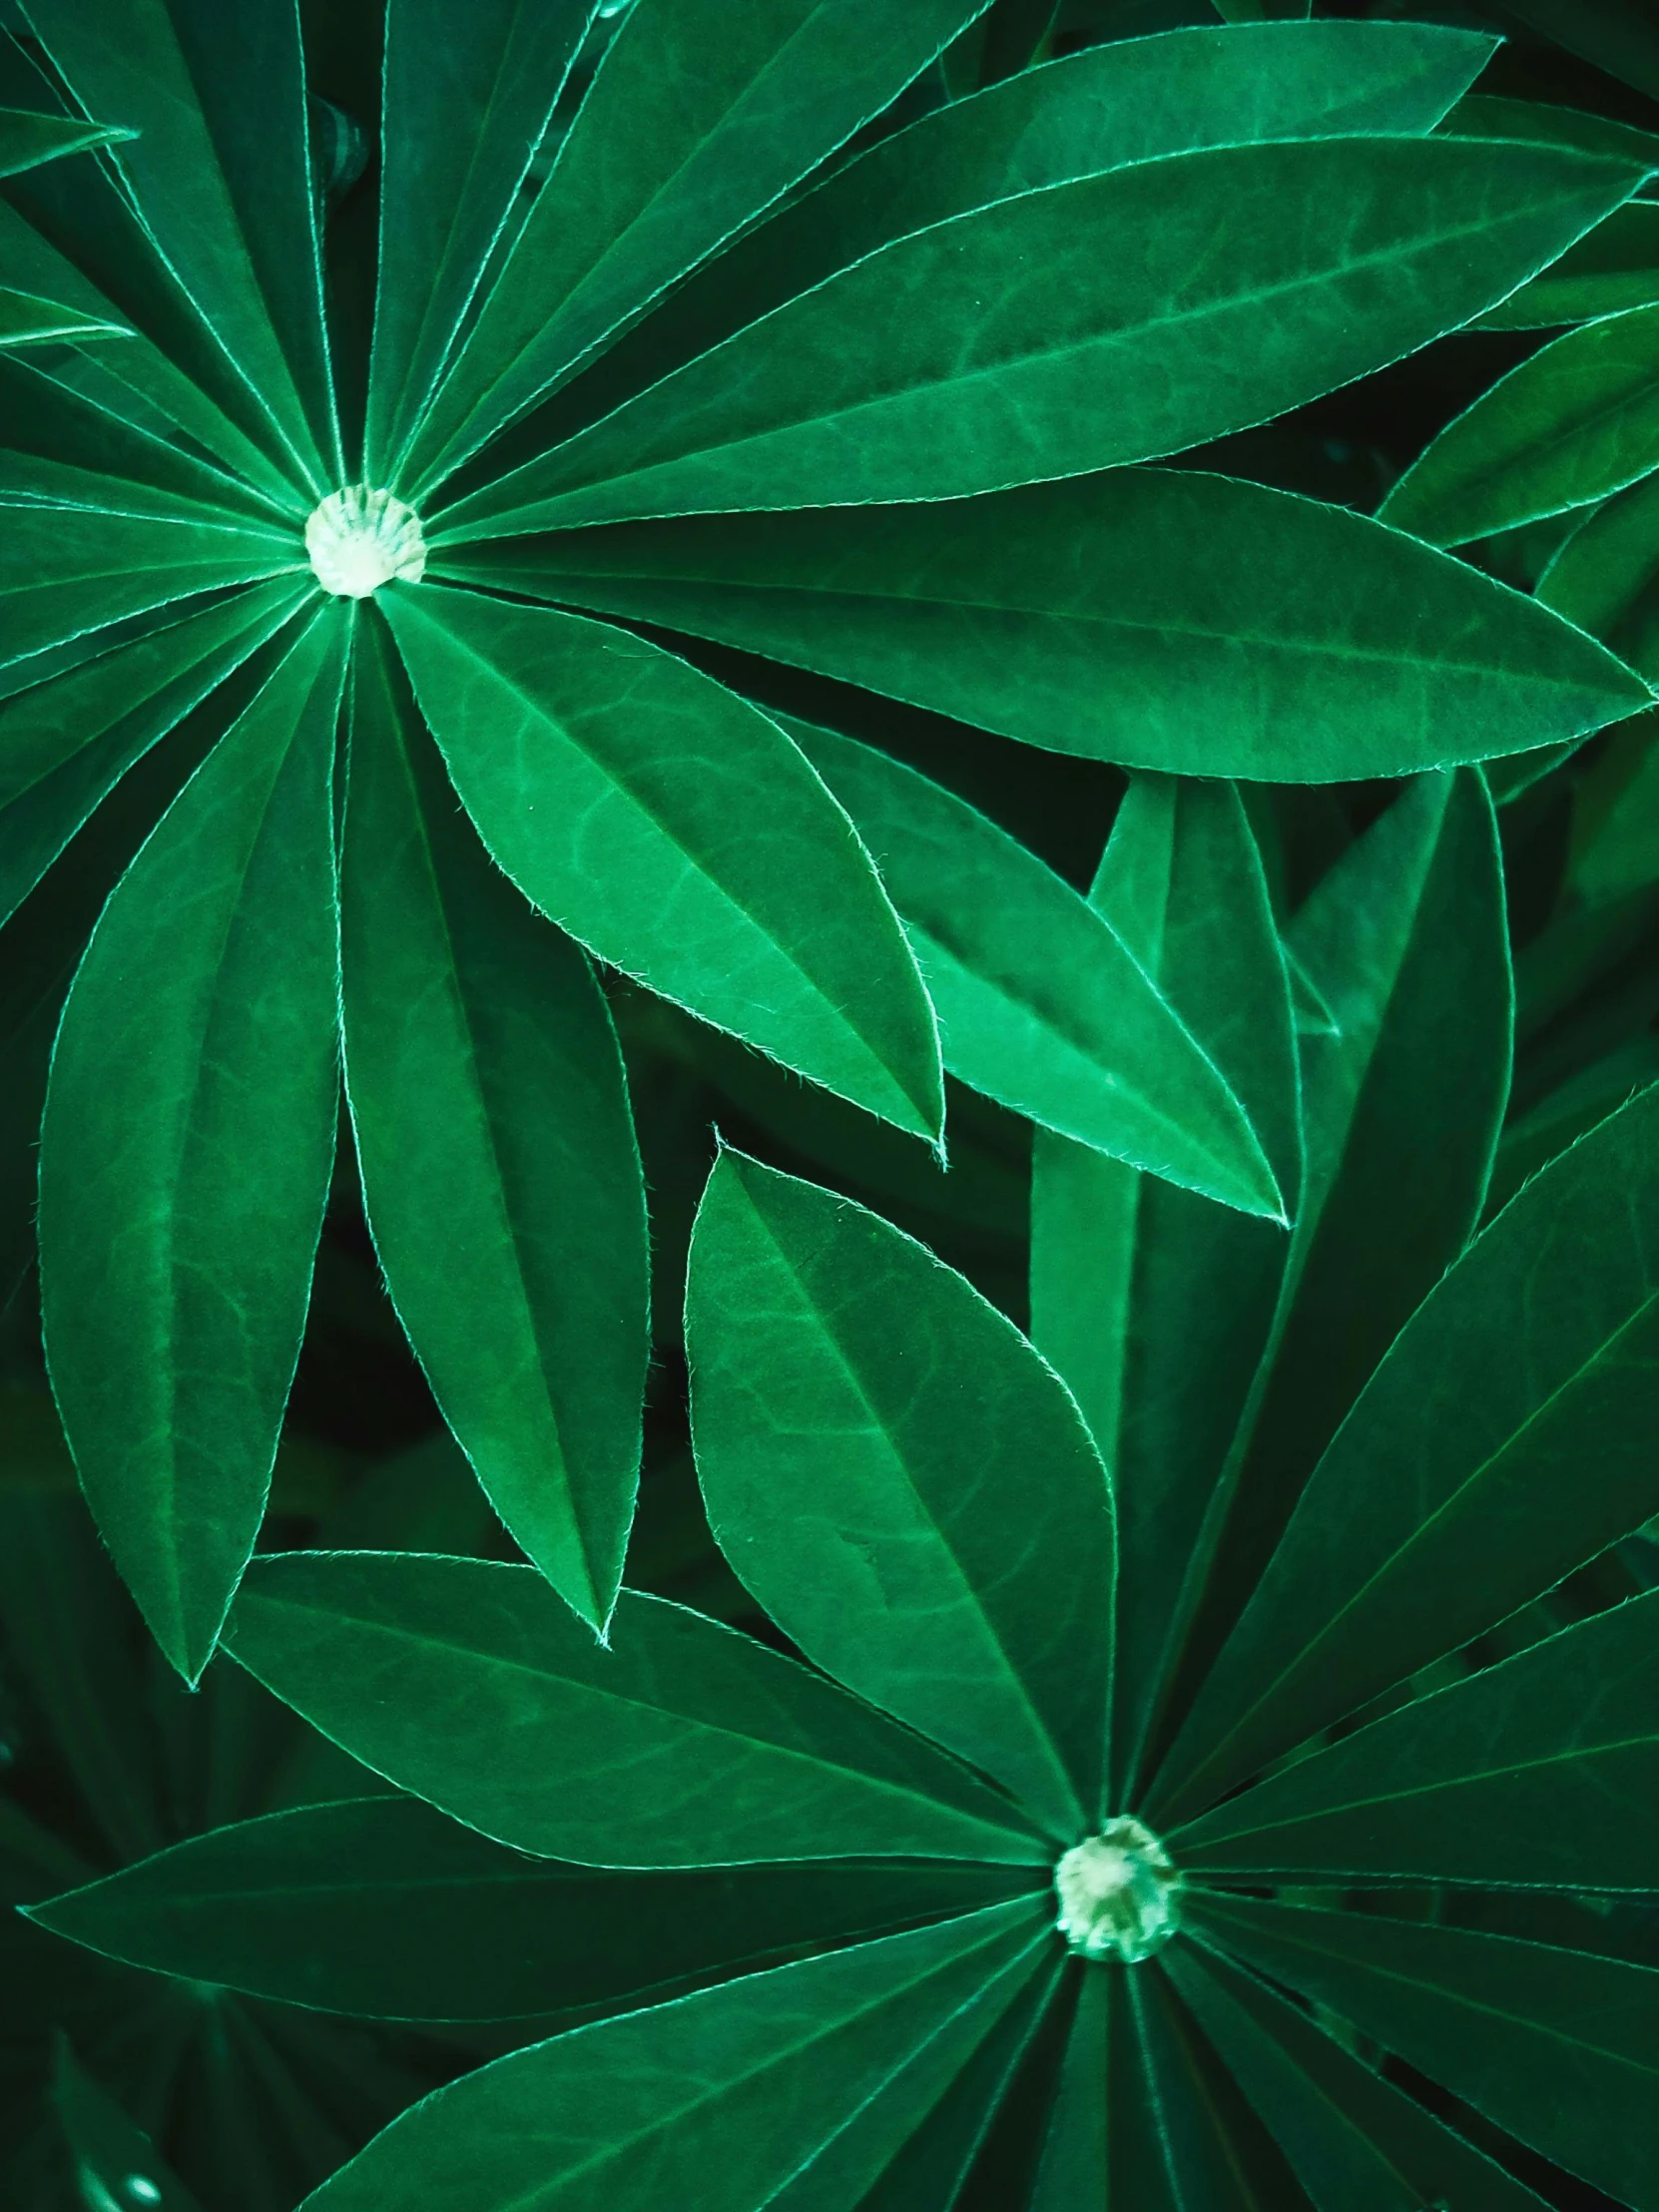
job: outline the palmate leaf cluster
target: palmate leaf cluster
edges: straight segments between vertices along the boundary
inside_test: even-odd
[[[1,1164],[13,1279],[37,1232],[45,1358],[75,1476],[158,1651],[145,1663],[48,1445],[0,1509],[21,1560],[0,1591],[22,1702],[67,1749],[51,1819],[0,1799],[7,1880],[32,1902],[17,1987],[81,1970],[53,2059],[48,2135],[87,2202],[190,2204],[163,2137],[212,2199],[343,2211],[695,2204],[712,2212],[1518,2209],[1582,2180],[1619,2205],[1659,2204],[1654,1550],[1659,1168],[1653,735],[1655,141],[1637,127],[1487,90],[1493,39],[1428,23],[1237,21],[1050,51],[1050,8],[959,0],[390,0],[359,116],[318,57],[378,9],[301,25],[291,0],[25,0],[0,43],[0,875],[10,1087]],[[282,1436],[326,1218],[359,1206],[396,1320],[452,1439],[318,1512]],[[1250,438],[1470,327],[1519,350],[1368,512],[1309,495]],[[673,1363],[684,1230],[688,1578],[634,1529],[652,1352]],[[1056,1934],[1056,1864],[1101,1834],[1137,1854],[1097,1946]],[[1112,825],[1068,879],[1042,818],[1070,791]],[[712,1096],[746,1124],[702,1182]],[[906,1213],[945,1225],[919,1243],[832,1183]],[[1642,83],[1609,10],[1592,57]],[[1001,808],[962,796],[994,748]]]

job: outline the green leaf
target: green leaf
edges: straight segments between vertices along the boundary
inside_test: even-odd
[[[87,107],[134,127],[131,139],[108,157],[127,181],[155,246],[190,294],[225,354],[269,418],[271,445],[317,498],[343,478],[322,312],[320,253],[310,175],[297,7],[292,0],[240,0],[234,15],[207,0],[25,0],[25,13],[53,61]]]
[[[1126,2205],[1138,2212],[1185,2212],[1170,2177],[1146,2080],[1133,2001],[1133,1975],[1084,1967],[1080,1971],[1075,2013],[1060,2067],[1031,2200],[1031,2212],[1085,2212],[1085,2208]]]
[[[518,1543],[586,1622],[602,1630],[618,1589],[638,1478],[642,1397],[649,1342],[645,1203],[621,1060],[605,1003],[582,953],[528,907],[479,845],[413,708],[389,643],[375,626],[357,657],[341,888],[345,1075],[369,1224],[392,1298],[445,1415]]]
[[[1659,471],[1647,475],[1588,516],[1564,543],[1544,571],[1537,588],[1538,598],[1564,617],[1610,645],[1637,672],[1659,677],[1659,609],[1652,588],[1659,571]]]
[[[8,177],[43,163],[85,150],[97,148],[130,138],[134,134],[123,128],[108,128],[74,116],[34,114],[0,107],[0,177]]]
[[[1626,311],[1659,300],[1659,205],[1637,200],[1615,211],[1544,272],[1479,318],[1478,327],[1489,329],[1526,329],[1581,321]]]
[[[216,1830],[28,1911],[29,1917],[59,1936],[146,1970],[223,1984],[285,2002],[381,2018],[490,2019],[631,2001],[689,1978],[770,1958],[804,1943],[831,1944],[989,1905],[1030,1886],[1031,1877],[1003,1867],[843,1865],[700,1870],[646,1875],[580,1868],[507,1850],[408,1798],[385,1796],[301,1808]]]
[[[1514,0],[1510,12],[1531,27],[1649,96],[1659,96],[1659,30],[1646,10],[1631,0]]]
[[[405,1553],[292,1554],[253,1561],[226,1640],[239,1662],[352,1755],[460,1820],[518,1848],[596,1866],[681,1867],[849,1856],[907,1856],[1046,1866],[1051,1848],[1023,1826],[1013,1808],[944,1756],[809,1670],[697,1614],[632,1592],[623,1593],[604,1649],[532,1569]]]
[[[691,269],[889,104],[983,6],[986,0],[750,0],[736,13],[721,0],[637,0],[607,55],[506,262],[397,475],[421,495]]]
[[[1380,518],[1436,545],[1454,545],[1595,501],[1647,474],[1659,461],[1659,304],[1605,317],[1566,334],[1533,353],[1446,427],[1390,491]]]
[[[992,1990],[1011,2002],[1049,1940],[1043,1907],[1016,1903],[740,1981],[531,2046],[446,2087],[404,2116],[306,2202],[306,2212],[375,2212],[412,2194],[461,2212],[588,2212],[593,2207],[654,2201],[696,2203],[700,2212],[752,2212],[813,2161],[932,2038],[951,2035],[969,2009],[968,2034],[990,2027],[975,1999]]]
[[[78,2064],[66,2039],[60,2037],[53,2052],[50,2101],[72,2161],[79,2200],[91,2212],[129,2212],[129,2208],[145,2206],[152,2212],[197,2212],[197,2200],[158,2155],[152,2141]]]
[[[301,1332],[332,1155],[336,1107],[337,934],[330,787],[345,638],[337,613],[315,620],[172,809],[112,897],[79,971],[58,1037],[41,1143],[42,1299],[52,1380],[84,1487],[110,1548],[170,1660],[193,1681],[207,1661],[259,1526]]]
[[[1249,1877],[1268,1867],[1302,1881],[1311,1869],[1356,1876],[1569,1888],[1646,1890],[1652,1887],[1651,1835],[1659,1809],[1659,1593],[1654,1591],[1571,1627],[1492,1667],[1393,1713],[1233,1799],[1183,1831],[1175,1848],[1184,1869]]]
[[[1109,1685],[1113,1533],[1108,1479],[1069,1396],[1011,1324],[924,1249],[864,1209],[726,1150],[716,1164],[694,1230],[686,1303],[694,1440],[713,1530],[740,1577],[805,1654],[855,1691],[991,1773],[1061,1842],[1078,1841],[1100,1796]]]
[[[643,516],[952,497],[1151,458],[1269,418],[1411,351],[1490,306],[1626,198],[1639,178],[1627,166],[1505,143],[1372,138],[1208,149],[1026,193],[897,240],[764,318],[561,446],[438,514],[440,540]],[[1108,251],[1125,236],[1138,242],[1132,257]]]
[[[1659,1510],[1659,1485],[1645,1431],[1659,1347],[1659,1296],[1654,1257],[1659,1226],[1659,1087],[1627,1104],[1526,1186],[1428,1296],[1391,1348],[1321,1462],[1279,1551],[1200,1699],[1158,1794],[1159,1811],[1192,1813],[1270,1758],[1505,1616]]]
[[[50,341],[80,341],[98,337],[131,335],[126,325],[85,314],[79,310],[9,288],[0,288],[0,349]]]
[[[853,821],[901,917],[937,1013],[945,1065],[952,1074],[1044,1126],[1246,1212],[1278,1217],[1285,1202],[1241,1103],[1209,1055],[1207,1027],[1187,1020],[1152,978],[1132,943],[1023,846],[951,793],[872,749],[790,718],[781,719]]]
[[[1117,1598],[1115,1803],[1124,1799],[1153,1695],[1184,1620],[1183,1576],[1266,1344],[1290,1245],[1277,1225],[1248,1219],[1067,1142],[1038,1134],[1033,1163],[1031,1230],[1031,1336],[1073,1389],[1113,1476],[1122,1561]],[[1286,969],[1256,845],[1236,792],[1226,785],[1137,776],[1120,810],[1091,898],[1149,977],[1210,1041],[1217,1063],[1257,1121],[1292,1205],[1302,1178],[1296,1047]]]
[[[899,923],[852,829],[794,745],[763,714],[657,647],[578,617],[508,605],[471,594],[401,585],[383,599],[422,709],[462,799],[496,860],[526,895],[600,958],[899,1127],[935,1136],[943,1120],[933,1015]]]
[[[1659,2085],[1659,1971],[1541,1944],[1382,1918],[1208,1896],[1193,1902],[1197,1930],[1279,1980],[1337,2011],[1520,2139],[1628,2204],[1643,2204],[1659,2186],[1659,2148],[1648,2120]]]
[[[1253,2115],[1240,2090],[1177,1997],[1161,1967],[1130,1979],[1130,2003],[1141,2049],[1146,2095],[1151,2102],[1173,2197],[1178,2206],[1200,2205],[1213,2212],[1310,2212],[1291,2169]]]
[[[1445,134],[1467,138],[1496,138],[1569,148],[1643,163],[1650,174],[1659,167],[1659,136],[1597,114],[1531,100],[1472,94],[1455,103],[1438,126]]]
[[[434,572],[688,631],[867,687],[1041,747],[1160,771],[1300,783],[1388,776],[1550,744],[1645,706],[1648,689],[1568,624],[1461,562],[1347,511],[1220,475],[1147,469],[1032,487],[966,503],[627,525],[439,556]]]
[[[491,253],[510,218],[597,0],[475,0],[461,11],[445,0],[396,0],[386,11],[379,251],[363,473],[369,483],[384,483],[451,354]]]
[[[1418,2212],[1426,2199],[1458,2206],[1458,2212],[1541,2212],[1542,2200],[1430,2116],[1417,2102],[1351,2053],[1289,2001],[1212,1952],[1202,1957],[1189,1945],[1178,1945],[1160,1961],[1287,2155],[1320,2212]]]

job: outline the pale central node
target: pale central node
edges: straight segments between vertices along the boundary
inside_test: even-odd
[[[1056,1927],[1072,1951],[1096,1961],[1138,1962],[1160,1949],[1178,1931],[1182,1878],[1160,1840],[1134,1816],[1121,1816],[1062,1856],[1055,1870],[1055,1888],[1060,1906]]]
[[[360,599],[370,595],[391,580],[419,581],[425,569],[426,545],[416,511],[387,491],[359,485],[345,487],[322,500],[308,517],[304,532],[305,546],[318,584],[329,594]]]

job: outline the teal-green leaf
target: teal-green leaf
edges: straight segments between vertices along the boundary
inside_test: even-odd
[[[1034,855],[955,795],[876,751],[790,718],[782,719],[859,830],[904,924],[937,1014],[945,1067],[960,1079],[1050,1129],[1245,1212],[1277,1218],[1287,1202],[1243,1107],[1210,1054],[1208,1032],[1171,1002],[1129,940]]]
[[[1528,749],[1582,734],[1648,704],[1648,688],[1572,626],[1463,563],[1343,509],[1201,471],[1135,469],[955,503],[640,524],[554,535],[530,545],[458,549],[437,556],[433,572],[677,628],[864,686],[1044,748],[1160,771],[1298,783],[1391,776]]]
[[[54,1934],[146,1970],[225,1985],[284,2002],[388,2019],[494,2019],[637,2001],[643,1993],[715,1971],[763,1961],[805,1943],[830,1944],[985,1907],[1034,1886],[1034,1873],[957,1865],[833,1865],[623,1873],[525,1857],[456,1824],[417,1800],[387,1794],[274,1814],[201,1835],[29,1911]]]
[[[1535,100],[1470,93],[1451,107],[1437,127],[1448,135],[1467,138],[1496,138],[1557,146],[1642,162],[1649,174],[1659,168],[1659,137],[1598,113],[1566,108]]]
[[[253,1562],[225,1640],[241,1663],[353,1756],[471,1826],[518,1848],[596,1866],[683,1867],[851,1856],[905,1856],[1044,1866],[1052,1852],[1005,1801],[940,1753],[810,1670],[698,1614],[627,1591],[620,1599],[606,1650],[531,1568],[402,1553],[264,1557]]]
[[[1392,489],[1380,511],[1381,519],[1436,545],[1454,545],[1571,509],[1619,490],[1659,465],[1659,303],[1605,316],[1548,343],[1503,377],[1443,430]]]
[[[719,0],[638,0],[615,39],[504,266],[397,475],[422,492],[585,358],[652,300],[886,106],[984,6],[986,0],[748,0],[739,12]]]
[[[0,349],[46,342],[80,342],[91,338],[131,335],[126,325],[89,315],[80,310],[13,289],[0,287]]]
[[[600,2206],[695,2203],[701,2212],[753,2212],[819,2156],[934,2035],[948,2034],[961,2013],[993,1988],[1011,2002],[1049,1941],[1042,1907],[1017,1903],[772,1971],[530,2046],[442,2090],[403,2116],[306,2201],[305,2212],[384,2212],[387,2204],[429,2198],[452,2212],[597,2212]]]
[[[1196,1927],[1225,1949],[1340,2014],[1535,2149],[1628,2204],[1645,2204],[1659,2188],[1659,2144],[1650,2121],[1659,2087],[1659,1971],[1522,1940],[1377,1917],[1207,1896],[1192,1907]]]
[[[158,2154],[150,2138],[77,2062],[68,2042],[60,2033],[53,2056],[50,2102],[71,2158],[80,2202],[104,2212],[105,2206],[144,2206],[151,2212],[198,2212],[197,2200]]]
[[[602,1630],[619,1586],[638,1477],[642,1396],[649,1344],[645,1201],[619,1049],[603,997],[582,952],[528,906],[480,846],[415,711],[390,641],[375,625],[356,656],[341,891],[345,1078],[369,1225],[392,1299],[445,1415],[518,1543],[590,1626]]]
[[[332,755],[346,635],[338,612],[318,617],[169,812],[111,898],[77,976],[58,1037],[41,1141],[42,1296],[51,1376],[83,1484],[113,1554],[170,1660],[193,1681],[206,1663],[259,1527],[301,1332],[332,1157],[337,1101],[337,921],[331,806]]]
[[[1160,1812],[1190,1815],[1270,1758],[1505,1616],[1659,1510],[1659,1478],[1647,1436],[1659,1363],[1659,1086],[1614,1114],[1528,1184],[1430,1293],[1386,1355],[1310,1481],[1284,1541],[1200,1698],[1159,1793]]]
[[[1186,2212],[1174,2190],[1158,2131],[1158,2117],[1148,2091],[1133,2000],[1136,1976],[1110,1968],[1093,1969],[1081,1967],[1075,2009],[1044,2134],[1031,2200],[1031,2212],[1095,2212],[1102,2206],[1128,2205],[1138,2212]]]
[[[1548,269],[1479,318],[1478,327],[1489,329],[1541,328],[1624,312],[1659,300],[1659,206],[1645,200],[1629,202],[1602,222]]]
[[[1657,469],[1594,510],[1569,536],[1545,569],[1536,590],[1539,600],[1610,646],[1638,673],[1659,678],[1659,613],[1652,587],[1659,570],[1659,473]]]
[[[1154,1693],[1193,1593],[1183,1591],[1187,1568],[1265,1347],[1290,1246],[1286,1233],[1039,1131],[1034,1152],[1031,1212],[1032,1339],[1072,1387],[1114,1479],[1121,1561],[1116,1614],[1114,1801],[1123,1803]],[[1138,776],[1130,783],[1091,896],[1129,952],[1209,1042],[1217,1064],[1256,1119],[1292,1207],[1301,1186],[1302,1148],[1296,1046],[1286,967],[1255,841],[1236,791],[1224,784]]]
[[[1022,194],[894,241],[687,365],[586,431],[439,514],[443,534],[479,537],[641,516],[953,497],[1165,455],[1280,413],[1414,350],[1495,302],[1625,199],[1640,177],[1628,166],[1503,143],[1372,138],[1207,149]]]
[[[726,1150],[711,1176],[694,1231],[686,1301],[694,1442],[713,1530],[740,1577],[802,1651],[849,1687],[992,1774],[1061,1842],[1077,1842],[1100,1795],[1110,1673],[1113,1530],[1107,1475],[1067,1392],[1012,1325],[918,1244],[853,1203]]]
[[[1174,1848],[1184,1869],[1252,1880],[1267,1868],[1301,1882],[1311,1873],[1575,1889],[1649,1890],[1653,1887],[1652,1840],[1659,1817],[1659,1592],[1651,1592],[1542,1640],[1514,1657],[1393,1713],[1230,1800],[1181,1831]]]
[[[1206,2212],[1311,2212],[1287,2161],[1254,2115],[1235,2082],[1183,2004],[1160,1966],[1131,1976],[1128,2007],[1135,2019],[1145,2084],[1174,2202],[1178,2207],[1203,2206]]]
[[[124,128],[108,128],[77,117],[34,114],[8,108],[0,109],[0,177],[8,177],[44,162],[127,139],[133,134]]]
[[[796,747],[758,710],[659,648],[578,617],[488,600],[475,594],[400,585],[382,596],[419,701],[463,801],[498,863],[528,897],[599,957],[803,1073],[906,1129],[935,1136],[942,1123],[942,1093],[934,1018],[899,922],[853,830]]]

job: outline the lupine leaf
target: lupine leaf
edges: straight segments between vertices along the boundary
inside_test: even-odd
[[[89,316],[82,311],[12,289],[0,287],[0,349],[52,341],[81,341],[91,338],[130,335],[126,325]]]
[[[1079,2208],[1125,2203],[1148,2212],[1184,2212],[1183,2201],[1176,2194],[1159,2138],[1156,2111],[1148,2092],[1128,1973],[1082,1968],[1075,2010],[1056,2085],[1031,2202],[1031,2212],[1079,2212]]]
[[[1580,634],[1506,587],[1366,518],[1263,487],[1200,472],[1144,469],[1022,489],[969,503],[641,524],[553,536],[532,545],[443,552],[435,572],[687,631],[865,686],[1041,747],[1161,771],[1299,783],[1401,774],[1460,760],[1477,760],[1578,735],[1647,704],[1648,690]]]
[[[1160,1969],[1130,1980],[1129,2005],[1135,2020],[1146,2084],[1173,2196],[1178,2206],[1203,2205],[1207,2212],[1310,2212],[1288,2163],[1254,2117],[1239,2090]]]
[[[53,2055],[51,2101],[72,2160],[80,2201],[103,2212],[106,2206],[146,2206],[153,2212],[197,2212],[197,2200],[158,2155],[148,2136],[77,2063],[66,2039],[60,2039]]]
[[[1497,1621],[1659,1510],[1659,1488],[1644,1419],[1659,1346],[1659,1088],[1648,1089],[1529,1183],[1423,1302],[1367,1386],[1309,1484],[1287,1536],[1202,1695],[1162,1786],[1163,1812],[1176,1800],[1188,1813],[1283,1749]]]
[[[345,1075],[368,1218],[391,1296],[446,1415],[508,1528],[576,1611],[600,1630],[619,1586],[638,1476],[641,1402],[649,1339],[644,1195],[619,1052],[603,998],[582,953],[527,906],[477,842],[378,630],[357,653],[342,878]]]
[[[907,1856],[1045,1865],[1050,1851],[993,1792],[922,1742],[809,1670],[710,1620],[661,1601],[625,1592],[603,1649],[532,1569],[403,1553],[296,1554],[254,1561],[226,1640],[236,1657],[275,1692],[364,1763],[502,1843],[591,1865],[680,1867],[847,1856]]]
[[[1623,165],[1498,142],[1370,138],[1218,148],[1142,164],[999,202],[892,243],[732,338],[539,460],[527,463],[440,516],[445,535],[488,536],[639,516],[951,497],[1157,457],[1275,415],[1405,354],[1491,305],[1627,197],[1638,176]],[[1108,256],[1106,241],[1135,237],[1133,257]]]
[[[0,177],[10,176],[45,162],[126,139],[133,134],[121,127],[109,128],[76,117],[34,114],[11,109],[0,109]]]
[[[687,1318],[695,1449],[714,1532],[739,1575],[806,1655],[862,1695],[992,1773],[1062,1842],[1076,1842],[1100,1793],[1109,1681],[1113,1534],[1107,1477],[1070,1398],[1011,1325],[925,1250],[861,1208],[727,1150],[716,1165],[694,1229]]]
[[[1479,318],[1478,327],[1489,329],[1540,328],[1628,311],[1659,299],[1659,207],[1648,201],[1632,201],[1606,219],[1548,269]]]
[[[794,745],[759,712],[660,649],[577,617],[503,604],[451,590],[398,586],[386,608],[420,703],[466,806],[496,860],[527,895],[589,949],[679,1003],[902,1127],[934,1135],[943,1119],[936,1037],[930,1007],[899,924],[851,828]]]
[[[1450,136],[1481,138],[1489,137],[1573,148],[1581,151],[1625,158],[1644,163],[1650,173],[1659,167],[1659,136],[1599,114],[1533,100],[1470,94],[1454,104],[1438,127]]]
[[[1609,644],[1638,672],[1659,676],[1659,610],[1651,588],[1659,571],[1659,474],[1656,470],[1595,510],[1566,540],[1540,577],[1537,597],[1565,617]]]
[[[1135,949],[1028,850],[952,794],[869,748],[787,717],[784,722],[853,821],[901,916],[938,1016],[944,1064],[952,1074],[1045,1126],[1248,1213],[1278,1216],[1285,1200],[1241,1103],[1209,1056],[1205,1023],[1190,1023],[1155,983]]]
[[[864,2101],[876,2095],[931,2036],[947,2033],[982,1990],[997,1986],[1011,2000],[1048,1938],[1041,1907],[1013,1904],[754,1977],[531,2046],[448,2087],[404,2116],[306,2202],[308,2212],[376,2212],[407,2193],[431,2194],[454,2212],[569,2212],[654,2197],[698,2203],[701,2212],[751,2212],[818,2156]]]
[[[107,906],[72,991],[56,1047],[42,1141],[43,1306],[53,1382],[82,1479],[106,1540],[170,1660],[193,1680],[206,1663],[259,1526],[299,1340],[332,1155],[336,1107],[337,930],[329,786],[345,642],[337,615],[317,619],[175,805]]]

